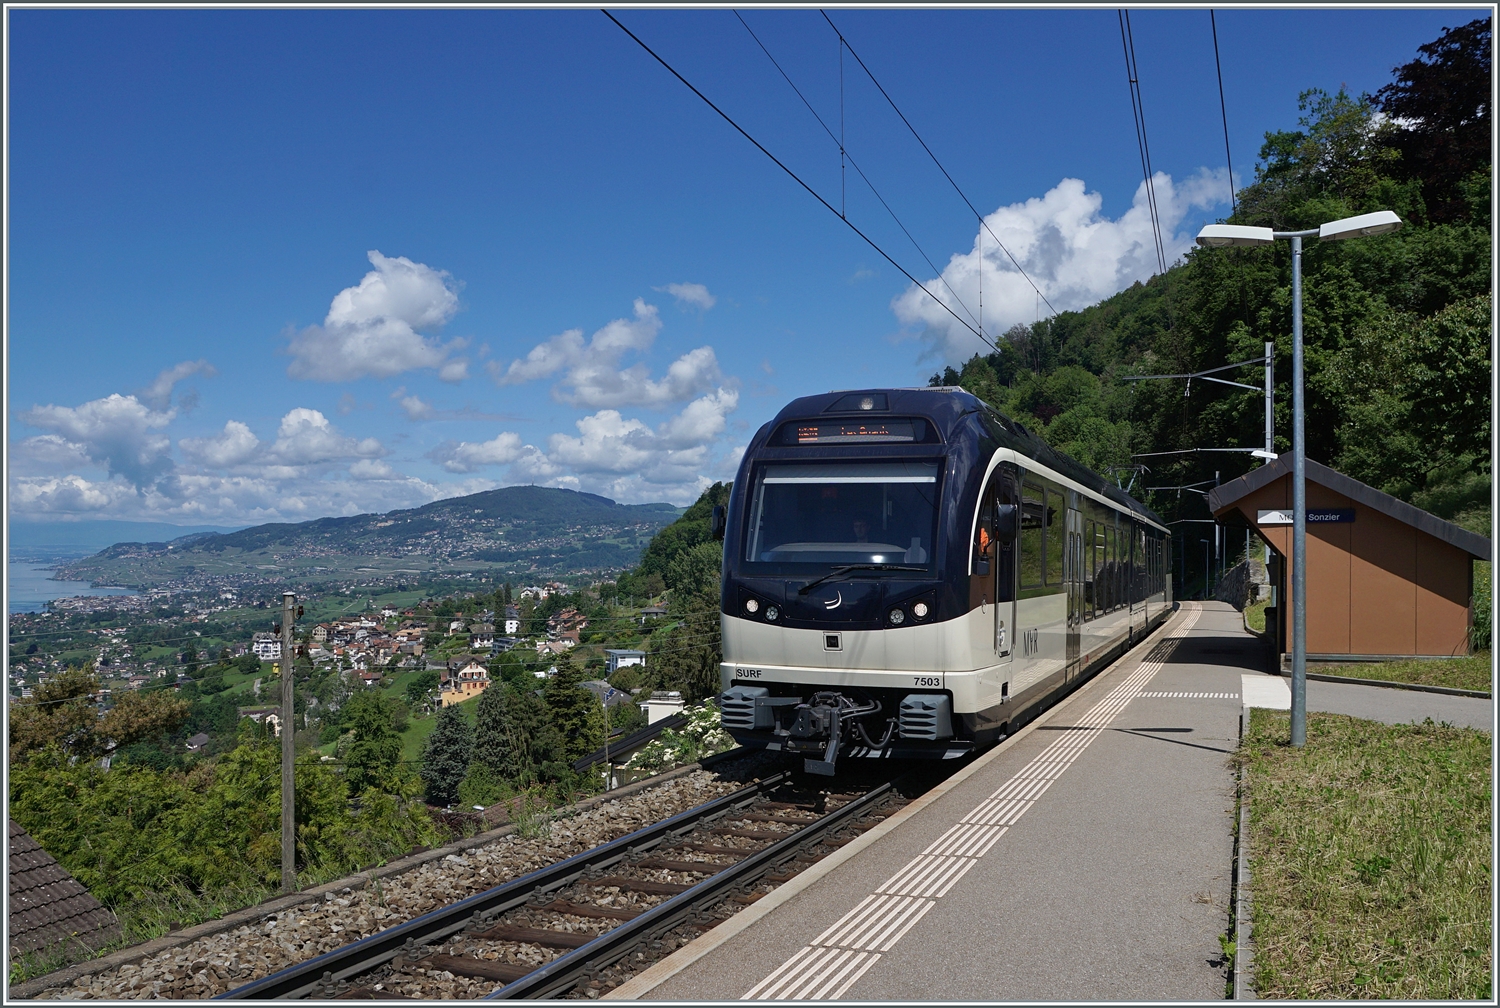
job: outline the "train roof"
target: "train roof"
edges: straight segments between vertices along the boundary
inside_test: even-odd
[[[1002,414],[991,405],[958,386],[928,386],[916,388],[880,388],[839,390],[795,399],[778,412],[769,429],[777,429],[784,420],[809,418],[821,414],[918,414],[932,420],[947,442],[969,415],[986,415],[1013,443],[1008,446],[1032,458],[1130,511],[1158,525],[1165,525],[1153,511],[1095,472],[1071,457],[1055,449],[1022,425]],[[860,409],[861,399],[885,396],[884,408]]]

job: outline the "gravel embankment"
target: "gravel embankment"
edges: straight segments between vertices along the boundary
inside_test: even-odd
[[[548,835],[528,839],[515,834],[426,864],[404,874],[371,882],[366,888],[326,894],[323,904],[303,904],[240,927],[173,948],[133,964],[76,978],[70,986],[50,989],[35,996],[40,999],[205,999],[599,845],[745,785],[717,773],[699,771],[553,822]]]

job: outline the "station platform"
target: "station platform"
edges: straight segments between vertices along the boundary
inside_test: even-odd
[[[614,1000],[693,1001],[850,999],[864,1001],[1213,1000],[1224,998],[1226,974],[1220,938],[1228,929],[1235,795],[1229,757],[1237,745],[1243,677],[1264,675],[1265,651],[1228,604],[1188,602],[1138,647],[1042,716],[885,822],[606,997]]]

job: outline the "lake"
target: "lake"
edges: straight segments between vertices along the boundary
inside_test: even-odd
[[[7,566],[8,596],[8,612],[13,613],[39,612],[44,610],[46,602],[54,599],[81,596],[113,596],[138,594],[133,590],[124,588],[93,588],[88,582],[51,580],[51,576],[58,560],[44,561],[23,559],[12,556]]]

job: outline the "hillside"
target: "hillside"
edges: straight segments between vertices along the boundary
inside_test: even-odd
[[[140,588],[173,586],[201,588],[287,582],[308,585],[346,580],[356,575],[365,581],[394,580],[421,581],[437,576],[477,572],[528,579],[591,571],[618,570],[633,565],[653,534],[676,519],[680,509],[666,503],[622,505],[603,497],[564,489],[521,485],[438,501],[416,509],[256,526],[227,534],[199,533],[165,542],[122,542],[66,567],[59,576]]]

